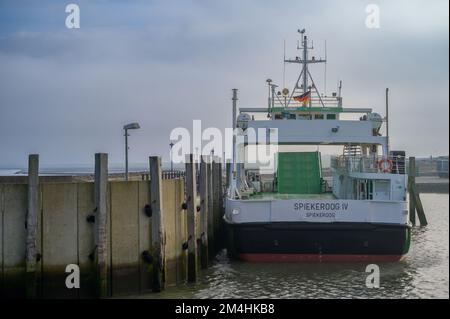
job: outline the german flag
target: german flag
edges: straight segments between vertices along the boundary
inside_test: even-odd
[[[311,95],[311,91],[308,91],[298,96],[294,96],[293,99],[298,102],[308,103],[310,100]]]

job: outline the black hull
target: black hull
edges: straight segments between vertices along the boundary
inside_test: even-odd
[[[394,261],[399,260],[408,252],[410,244],[410,227],[405,225],[376,224],[364,223],[305,223],[280,222],[276,223],[262,223],[228,224],[229,236],[229,250],[233,256],[250,261],[275,261],[279,260],[292,261],[377,261]]]

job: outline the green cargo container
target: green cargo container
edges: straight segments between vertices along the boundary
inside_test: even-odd
[[[277,171],[278,193],[283,194],[320,194],[322,189],[321,184],[322,177],[321,160],[320,152],[281,152],[277,154]]]

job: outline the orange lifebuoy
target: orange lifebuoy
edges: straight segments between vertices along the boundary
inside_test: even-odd
[[[378,161],[378,166],[379,170],[383,172],[383,173],[387,173],[391,172],[393,167],[393,163],[392,160],[388,159],[382,159]]]

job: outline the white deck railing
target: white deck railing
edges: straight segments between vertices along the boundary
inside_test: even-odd
[[[348,172],[365,173],[382,173],[401,174],[405,174],[405,157],[388,157],[389,163],[392,163],[392,169],[386,171],[387,164],[380,164],[380,162],[386,160],[386,157],[378,156],[364,156],[359,155],[355,156],[333,156],[331,159],[331,168],[337,169]]]
[[[337,97],[322,97],[320,100],[317,96],[313,96],[310,101],[306,105],[306,107],[338,107],[342,106],[341,98]],[[279,97],[275,99],[274,104],[275,107],[285,107],[287,102],[289,102],[289,97]],[[289,104],[289,107],[296,107],[296,108],[305,106],[303,102],[299,102],[295,101],[292,97]]]

